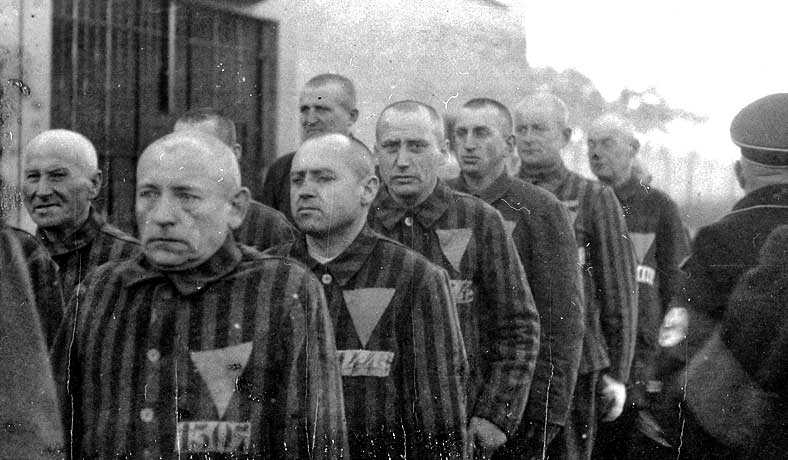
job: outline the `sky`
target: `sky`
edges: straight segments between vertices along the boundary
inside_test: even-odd
[[[653,86],[672,105],[708,117],[708,122],[701,126],[676,123],[668,134],[655,136],[662,142],[676,150],[684,151],[695,150],[703,157],[729,163],[735,160],[739,150],[730,142],[729,123],[739,110],[750,102],[768,94],[788,91],[788,35],[785,30],[785,19],[788,15],[788,2],[757,0],[726,2],[702,0],[660,0],[655,2],[611,0],[579,1],[509,0],[513,13],[521,16],[526,30],[528,62],[533,66],[549,66],[559,70],[574,68],[589,77],[607,100],[615,100],[623,87],[641,91]]]

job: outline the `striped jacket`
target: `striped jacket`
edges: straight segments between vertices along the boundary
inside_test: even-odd
[[[63,457],[63,431],[60,422],[57,397],[45,339],[35,305],[40,294],[34,291],[45,287],[30,281],[39,275],[33,272],[37,262],[46,261],[48,266],[55,267],[53,263],[31,235],[25,234],[21,239],[17,231],[5,227],[0,229],[0,339],[0,422],[3,431],[0,437],[0,457],[26,459],[58,459]],[[32,260],[29,253],[32,247],[36,255]]]
[[[645,388],[649,381],[656,381],[656,362],[659,351],[658,338],[660,325],[672,299],[679,293],[681,279],[679,265],[688,253],[688,241],[677,207],[670,197],[661,191],[642,183],[636,176],[614,191],[621,203],[632,243],[635,250],[637,265],[636,277],[638,284],[638,327],[635,352],[630,379],[631,383],[641,388]]]
[[[525,180],[548,190],[567,206],[574,226],[583,272],[584,290],[586,310],[586,327],[579,373],[584,374],[605,369],[612,377],[621,382],[628,382],[635,347],[637,324],[637,284],[635,278],[636,265],[634,251],[629,239],[625,220],[619,203],[612,189],[570,171],[562,166],[536,178],[521,171],[520,177]]]
[[[480,199],[454,191],[440,181],[429,197],[415,208],[403,208],[382,188],[371,209],[369,220],[373,228],[426,256],[429,260],[447,270],[451,279],[451,289],[457,306],[470,369],[470,379],[468,391],[468,416],[483,418],[493,423],[508,435],[515,430],[522,416],[528,396],[539,346],[539,319],[525,274],[511,238],[506,233],[499,213]]]
[[[275,248],[273,252],[303,261],[323,283],[334,328],[343,377],[344,397],[352,458],[462,458],[466,435],[465,380],[467,376],[467,363],[457,314],[451,299],[447,272],[400,244],[382,236],[365,227],[345,251],[324,266],[309,256],[304,238]]]
[[[253,247],[261,252],[276,245],[292,241],[297,232],[285,215],[278,211],[251,199],[245,218],[240,226],[233,233],[236,241],[242,244]]]
[[[46,343],[51,347],[63,317],[64,309],[64,300],[58,275],[58,268],[42,245],[38,242],[34,236],[22,230],[0,223],[0,235],[4,240],[13,239],[17,241],[23,257],[26,263],[41,325]]]
[[[89,216],[83,225],[64,241],[53,241],[39,228],[35,234],[46,248],[52,258],[59,266],[60,283],[63,290],[64,298],[68,301],[74,293],[75,288],[86,276],[89,272],[105,262],[126,258],[138,254],[140,249],[138,241],[115,227],[105,222],[95,209],[91,209]]]
[[[59,380],[74,405],[72,447],[75,458],[181,458],[339,458],[347,455],[347,443],[340,377],[330,319],[320,283],[300,264],[279,257],[265,256],[230,239],[202,266],[182,272],[160,272],[140,257],[107,263],[91,274],[80,289],[79,299],[59,337],[58,350],[72,350],[58,359]]]
[[[577,253],[574,235],[565,207],[549,192],[504,173],[477,196],[497,209],[503,217],[505,229],[512,237],[517,248],[532,290],[541,321],[540,349],[525,415],[526,420],[544,423],[545,417],[550,424],[563,425],[569,410],[581,355],[584,324],[581,286],[577,262]],[[448,183],[461,192],[470,192],[461,175]]]

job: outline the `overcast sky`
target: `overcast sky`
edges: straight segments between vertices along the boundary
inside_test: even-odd
[[[622,0],[570,1],[510,0],[514,13],[523,15],[528,45],[528,61],[533,66],[550,66],[559,70],[575,68],[589,77],[608,100],[615,99],[624,87],[640,91],[654,86],[671,104],[709,117],[709,121],[704,127],[675,127],[663,141],[678,150],[696,150],[705,157],[721,157],[732,162],[738,152],[729,139],[729,123],[741,107],[763,95],[788,91],[788,36],[784,23],[788,15],[788,2],[777,0],[754,0],[730,2],[695,0],[626,1]]]

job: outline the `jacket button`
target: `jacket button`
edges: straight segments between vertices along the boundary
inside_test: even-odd
[[[411,216],[407,216],[406,218],[405,216],[404,222],[406,226],[411,227],[413,224],[413,220]]]
[[[326,273],[322,275],[321,279],[322,283],[327,285],[331,283],[333,281],[333,277],[330,274]]]

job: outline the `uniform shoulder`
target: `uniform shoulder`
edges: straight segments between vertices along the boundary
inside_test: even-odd
[[[487,214],[498,216],[500,218],[499,212],[491,205],[487,203],[482,199],[463,192],[448,188],[452,201],[458,206],[460,206],[473,212],[480,212]]]
[[[373,231],[373,235],[377,238],[379,247],[386,251],[398,252],[413,260],[416,264],[420,264],[436,268],[439,267],[428,260],[425,256],[414,250],[395,240],[385,236],[377,232]]]
[[[0,229],[0,235],[3,235],[8,238],[14,238],[20,244],[26,258],[29,259],[39,253],[44,254],[48,254],[48,253],[43,245],[36,236],[22,229],[16,227],[3,225]]]
[[[536,205],[548,207],[555,207],[562,206],[560,200],[547,190],[541,187],[522,180],[513,176],[510,192],[516,195],[521,200]]]
[[[242,253],[242,257],[241,264],[242,268],[256,270],[283,270],[292,274],[299,275],[311,275],[311,273],[305,264],[301,262],[282,254],[271,252],[276,248],[272,248],[264,252],[261,252],[254,248],[240,244],[238,246]]]

